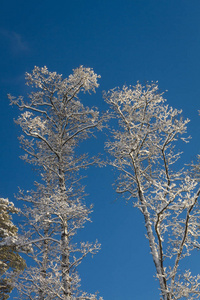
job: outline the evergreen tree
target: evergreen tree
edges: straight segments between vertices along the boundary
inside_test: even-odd
[[[8,271],[12,271],[14,275],[24,269],[26,265],[24,260],[18,253],[16,244],[18,240],[17,231],[18,231],[17,227],[13,223],[11,214],[18,213],[18,209],[15,208],[13,203],[8,201],[8,199],[0,198],[0,299],[3,300],[9,298],[9,294],[13,288],[13,282],[14,276],[8,273]]]

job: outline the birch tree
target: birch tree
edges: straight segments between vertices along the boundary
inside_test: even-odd
[[[182,154],[177,149],[177,144],[179,148],[182,141],[186,142],[189,140],[185,136],[188,120],[181,117],[181,112],[166,105],[162,93],[159,93],[157,84],[148,84],[144,87],[139,83],[134,87],[125,86],[121,89],[117,88],[105,93],[105,99],[112,109],[112,113],[118,121],[118,128],[112,130],[112,139],[106,143],[106,148],[112,156],[111,165],[118,170],[119,175],[116,181],[116,191],[125,197],[127,201],[132,201],[134,207],[138,208],[144,216],[144,221],[151,254],[155,265],[156,273],[160,288],[162,300],[188,299],[193,300],[200,298],[200,275],[193,276],[189,270],[185,270],[182,266],[185,257],[189,256],[194,249],[199,246],[200,225],[199,195],[200,191],[198,182],[190,176],[188,171],[183,168],[179,170],[178,160]]]
[[[49,72],[46,67],[40,68],[36,66],[31,74],[26,74],[26,83],[33,89],[25,101],[23,97],[16,98],[10,95],[11,104],[17,105],[22,112],[16,123],[22,127],[23,135],[19,138],[25,153],[22,159],[36,166],[40,172],[42,181],[36,184],[36,190],[26,193],[21,190],[18,198],[27,202],[27,206],[24,213],[29,221],[29,227],[24,244],[28,243],[32,247],[29,254],[35,262],[34,266],[28,269],[21,279],[18,287],[24,299],[53,299],[72,300],[97,299],[96,295],[81,292],[79,279],[76,268],[87,254],[95,254],[101,246],[97,243],[92,244],[88,242],[77,244],[72,241],[76,238],[77,230],[83,227],[85,222],[89,220],[90,209],[84,203],[84,188],[80,185],[81,176],[78,171],[100,161],[96,158],[90,158],[85,154],[81,154],[77,152],[80,142],[90,137],[95,129],[101,130],[104,117],[100,117],[97,109],[84,106],[78,98],[79,93],[94,92],[98,85],[97,80],[100,76],[96,75],[92,69],[81,67],[74,70],[72,75],[65,79],[55,72]]]

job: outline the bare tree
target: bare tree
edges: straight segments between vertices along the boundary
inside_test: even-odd
[[[31,299],[60,299],[64,300],[81,299],[97,299],[96,295],[88,294],[80,290],[80,280],[75,268],[81,263],[83,258],[89,253],[94,254],[99,250],[100,246],[97,242],[93,244],[86,242],[79,245],[73,242],[78,229],[83,227],[85,222],[89,220],[89,214],[92,208],[87,208],[84,202],[84,190],[80,183],[79,170],[99,162],[98,158],[90,158],[85,154],[77,153],[79,143],[93,135],[93,130],[102,128],[103,118],[99,117],[99,113],[96,108],[85,107],[77,97],[80,92],[94,92],[98,85],[97,81],[98,77],[92,69],[81,66],[73,71],[72,75],[65,79],[55,72],[49,72],[46,67],[41,68],[35,67],[32,74],[26,74],[27,84],[33,88],[26,101],[21,97],[17,98],[9,96],[11,103],[16,105],[23,111],[16,122],[20,125],[24,134],[20,138],[21,145],[25,151],[24,160],[39,167],[43,183],[36,183],[36,190],[28,193],[20,193],[19,198],[29,203],[24,213],[29,221],[30,228],[26,235],[27,242],[22,242],[33,245],[29,254],[34,260],[36,264],[25,272],[18,287],[24,298]]]
[[[164,104],[166,100],[158,90],[157,84],[148,84],[144,87],[139,83],[134,87],[126,87],[114,89],[105,94],[105,98],[111,107],[113,113],[117,119],[119,127],[112,130],[112,140],[106,143],[106,148],[113,157],[111,165],[119,171],[119,175],[115,185],[117,193],[124,195],[126,199],[133,202],[133,206],[138,208],[143,214],[148,239],[152,257],[155,265],[157,277],[159,281],[162,299],[166,300],[179,299],[200,299],[200,275],[192,276],[190,271],[181,268],[182,259],[190,255],[192,250],[199,246],[200,226],[200,213],[198,200],[200,192],[197,181],[189,176],[189,172],[184,169],[178,170],[177,161],[182,154],[176,150],[176,144],[180,145],[181,140],[188,141],[182,136],[186,131],[186,126],[189,120],[182,120],[181,112]]]

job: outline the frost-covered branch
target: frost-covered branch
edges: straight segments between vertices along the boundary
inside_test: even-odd
[[[101,130],[109,116],[100,116],[98,111],[95,107],[91,108],[87,107],[78,99],[81,92],[88,93],[94,92],[98,85],[97,81],[99,77],[92,69],[79,66],[68,78],[64,78],[55,72],[51,72],[45,67],[41,68],[35,67],[32,73],[26,74],[27,85],[32,89],[26,100],[22,97],[16,98],[9,95],[11,104],[17,105],[22,112],[16,122],[20,125],[24,135],[19,138],[25,153],[23,159],[39,167],[42,183],[36,183],[36,190],[26,193],[20,192],[18,199],[27,202],[23,213],[27,225],[22,227],[28,228],[24,233],[24,240],[21,246],[29,245],[31,249],[28,254],[34,265],[26,270],[19,281],[18,288],[24,299],[53,300],[57,299],[68,300],[86,299],[95,300],[98,296],[82,292],[80,288],[80,280],[75,270],[87,254],[95,254],[100,248],[100,244],[83,243],[79,246],[72,242],[79,229],[84,227],[85,222],[90,221],[89,215],[92,211],[84,204],[84,188],[80,185],[80,181],[83,176],[78,173],[80,169],[84,169],[95,163],[99,164],[99,157],[90,158],[85,154],[76,153],[80,142],[94,135],[94,129]]]
[[[182,140],[186,142],[189,140],[183,136],[186,132],[186,126],[189,120],[182,120],[181,112],[166,105],[163,93],[159,93],[157,84],[148,84],[144,87],[138,82],[135,87],[124,86],[121,90],[117,88],[105,94],[105,99],[113,110],[113,114],[118,121],[118,129],[112,130],[112,139],[106,143],[106,148],[113,158],[110,164],[119,170],[119,175],[116,185],[116,191],[127,196],[127,200],[132,200],[135,207],[138,207],[143,214],[152,256],[154,262],[163,300],[182,299],[187,294],[187,299],[196,299],[196,295],[200,296],[199,289],[199,277],[194,278],[186,270],[182,278],[180,272],[181,260],[190,254],[195,245],[199,245],[200,231],[198,224],[200,220],[200,212],[198,204],[199,192],[196,181],[190,177],[185,169],[177,170],[176,163],[182,153],[176,151],[176,144]],[[180,291],[182,286],[185,291]]]

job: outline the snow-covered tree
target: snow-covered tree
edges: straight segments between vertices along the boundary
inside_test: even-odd
[[[17,234],[18,229],[13,223],[11,214],[20,212],[15,208],[13,203],[8,201],[8,199],[0,198],[0,299],[5,300],[9,298],[9,294],[13,288],[13,281],[16,274],[24,269],[26,265],[24,260],[19,254],[17,250],[18,235]]]
[[[200,275],[192,276],[190,270],[183,270],[182,261],[185,257],[190,255],[192,250],[197,247],[199,248],[200,224],[199,196],[200,192],[199,185],[186,169],[179,170],[179,164],[175,164],[182,153],[176,150],[181,144],[181,140],[187,142],[188,138],[184,138],[188,121],[182,119],[181,112],[166,105],[162,93],[159,93],[157,84],[152,83],[144,86],[138,83],[134,88],[125,86],[121,89],[117,88],[110,91],[104,97],[112,108],[112,112],[118,120],[118,129],[112,129],[112,139],[106,143],[106,148],[113,157],[111,165],[118,170],[119,175],[115,185],[117,193],[124,195],[128,201],[132,201],[134,207],[138,207],[144,217],[146,231],[152,257],[154,262],[163,300],[188,299],[192,300],[200,298]]]
[[[34,260],[35,264],[25,272],[18,287],[25,299],[53,299],[72,300],[97,299],[96,295],[88,294],[80,291],[80,280],[77,273],[76,268],[88,253],[95,254],[101,246],[97,243],[93,244],[86,242],[79,245],[73,242],[78,229],[83,227],[85,222],[89,220],[89,214],[92,208],[87,208],[84,202],[84,190],[80,183],[79,170],[86,168],[90,165],[100,161],[96,158],[90,158],[85,154],[78,153],[77,149],[81,141],[90,137],[95,129],[101,130],[103,119],[96,108],[85,107],[77,97],[80,92],[94,92],[98,86],[97,79],[101,76],[96,75],[92,69],[81,66],[73,71],[72,75],[65,79],[55,72],[49,72],[46,67],[40,68],[36,66],[31,74],[26,74],[27,85],[33,88],[26,101],[21,97],[17,98],[9,96],[11,103],[16,105],[23,111],[16,122],[20,125],[24,134],[20,138],[21,145],[25,151],[24,160],[36,166],[40,170],[42,181],[36,184],[36,190],[28,193],[20,193],[19,198],[29,203],[24,213],[29,221],[29,230],[26,234],[27,241],[23,241],[23,245],[31,243],[32,248],[29,254]]]
[[[200,181],[200,154],[197,154],[196,161],[194,162],[192,162],[191,167],[191,173],[192,177],[196,179],[198,181]],[[200,109],[199,111],[199,116],[200,114]]]

